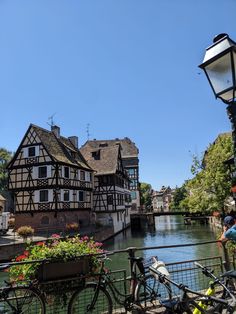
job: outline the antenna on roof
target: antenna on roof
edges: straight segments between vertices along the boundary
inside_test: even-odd
[[[52,127],[52,126],[56,125],[55,124],[53,119],[56,113],[54,113],[54,114],[48,117],[48,120],[51,122],[47,122],[48,125]]]
[[[90,133],[90,124],[88,123],[86,127],[87,138],[88,142],[91,134]]]

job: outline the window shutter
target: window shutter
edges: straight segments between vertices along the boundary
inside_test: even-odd
[[[34,202],[37,203],[39,202],[39,192],[37,189],[34,193]]]
[[[51,189],[49,190],[48,191],[48,201],[51,202],[53,201],[53,190]]]
[[[39,145],[38,145],[36,146],[35,147],[35,156],[39,156]]]
[[[38,167],[33,167],[32,176],[33,179],[37,179],[38,177]]]
[[[48,166],[47,167],[47,177],[51,177],[52,176],[51,173],[52,172],[51,169],[51,165],[50,165]]]

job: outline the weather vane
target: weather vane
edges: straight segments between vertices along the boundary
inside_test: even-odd
[[[51,121],[48,123],[47,121],[47,124],[51,126],[51,127],[55,125],[54,120],[55,119],[53,119],[56,113],[55,113],[47,118],[49,119],[47,120]]]

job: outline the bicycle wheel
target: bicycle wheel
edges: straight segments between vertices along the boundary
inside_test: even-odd
[[[81,289],[76,291],[72,296],[69,303],[68,310],[68,314],[83,314],[87,313],[102,314],[111,314],[112,312],[112,300],[108,291],[101,287],[98,288],[98,295],[96,299],[94,299],[97,286],[98,285],[94,283],[90,283],[85,286],[85,287]]]
[[[8,288],[2,290],[2,296],[0,299],[0,314],[45,314],[45,305],[44,301],[40,295],[40,293],[35,289],[20,287]]]
[[[150,274],[145,277],[144,280],[140,281],[137,285],[135,291],[135,302],[143,309],[154,306],[159,306],[160,304],[160,300],[170,299],[172,298],[171,289],[169,283],[160,283],[154,276]]]

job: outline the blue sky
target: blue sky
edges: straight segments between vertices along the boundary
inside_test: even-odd
[[[204,75],[197,67],[202,61],[206,47],[210,45],[214,36],[219,33],[226,32],[236,41],[235,13],[236,9],[236,0],[83,0],[0,0],[0,103],[1,109],[0,146],[15,152],[30,122],[49,129],[48,118],[55,113],[54,122],[61,127],[61,133],[65,136],[78,135],[80,144],[87,140],[86,125],[90,124],[90,139],[106,139],[129,136],[140,149],[140,181],[151,183],[154,189],[159,189],[162,185],[179,186],[187,179],[191,177],[190,168],[193,154],[200,155],[218,134],[231,130],[224,103],[216,100]]]

